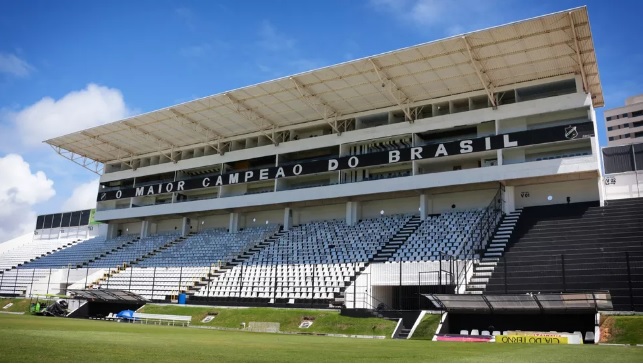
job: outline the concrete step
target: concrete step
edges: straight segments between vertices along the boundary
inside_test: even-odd
[[[483,257],[480,261],[480,263],[494,262],[498,263],[500,259],[497,257]]]
[[[474,289],[480,289],[484,290],[486,287],[486,285],[484,284],[468,284],[466,287],[467,290]]]
[[[465,293],[466,294],[481,294],[484,292],[481,290],[469,290],[469,289],[468,287]]]
[[[495,261],[480,261],[477,266],[478,267],[495,267],[497,264],[497,262]]]
[[[502,249],[506,248],[507,243],[493,243],[489,244],[489,247],[492,248],[504,248]]]
[[[488,249],[487,249],[486,253],[500,252],[504,252],[505,248],[503,247],[492,247]]]
[[[489,277],[477,277],[475,276],[470,279],[470,283],[488,283],[489,279]]]
[[[498,257],[502,256],[502,253],[500,252],[485,252],[484,257]]]
[[[496,267],[490,266],[484,266],[482,267],[476,267],[475,270],[476,273],[489,272],[493,272],[495,268]]]
[[[490,271],[474,271],[474,277],[483,278],[487,278],[487,279],[491,277],[493,273],[493,270],[488,270]]]

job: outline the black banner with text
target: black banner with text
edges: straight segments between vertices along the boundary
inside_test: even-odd
[[[99,192],[97,200],[102,201],[126,198],[147,196],[206,188],[313,174],[334,171],[360,168],[450,156],[548,143],[589,137],[594,136],[594,129],[591,121],[567,126],[558,126],[496,135],[478,138],[453,141],[365,154],[311,161],[267,168],[247,170],[213,176],[194,178],[145,186],[125,188],[104,192]]]

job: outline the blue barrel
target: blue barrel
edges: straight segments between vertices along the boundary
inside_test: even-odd
[[[182,293],[178,295],[178,304],[186,304],[187,297],[185,293]]]

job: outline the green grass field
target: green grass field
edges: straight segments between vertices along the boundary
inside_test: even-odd
[[[608,338],[607,342],[621,344],[643,344],[643,316],[607,316],[602,319],[602,328],[608,328]]]
[[[298,335],[270,334],[134,324],[23,315],[0,315],[0,362],[639,362],[643,361],[643,347],[612,347],[589,345],[566,345],[554,346],[532,345],[510,345],[479,343],[443,343],[420,340],[360,339]]]
[[[416,340],[432,340],[436,330],[440,322],[441,315],[436,315],[426,314],[416,329],[411,339]]]
[[[280,332],[293,332],[355,335],[390,336],[395,328],[397,322],[379,318],[357,318],[341,316],[337,311],[325,310],[293,309],[253,308],[186,307],[174,305],[163,305],[147,304],[139,312],[159,314],[184,315],[189,315],[193,318],[191,324],[195,325],[239,329],[241,322],[248,323],[252,321],[259,322],[280,322]],[[300,329],[299,325],[304,317],[314,318],[314,324],[309,329]],[[210,312],[217,312],[216,318],[207,324],[200,321]]]
[[[29,310],[29,299],[24,299],[2,298],[0,296],[0,312],[25,312]],[[12,305],[6,309],[3,308],[12,302]]]

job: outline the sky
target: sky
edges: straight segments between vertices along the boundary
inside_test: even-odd
[[[57,155],[43,140],[210,95],[301,72],[485,28],[581,6],[587,5],[606,107],[597,109],[600,144],[606,146],[603,110],[623,105],[626,97],[643,93],[643,41],[640,36],[640,15],[643,11],[643,2],[637,0],[607,1],[441,0],[329,0],[318,2],[296,0],[250,1],[160,0],[68,1],[0,0],[0,242],[33,230],[36,215],[94,207],[98,184],[97,175]]]

